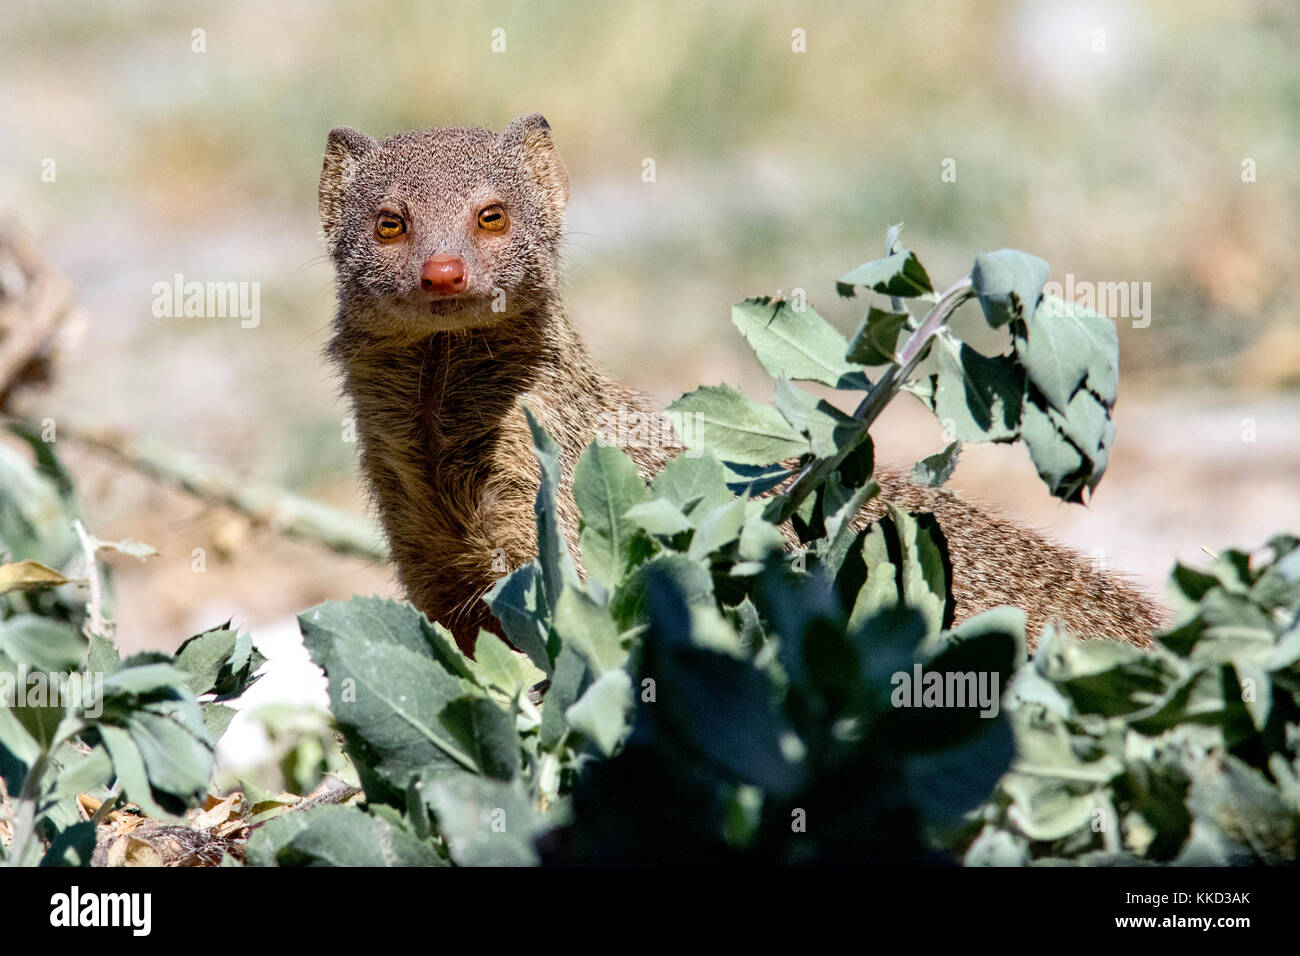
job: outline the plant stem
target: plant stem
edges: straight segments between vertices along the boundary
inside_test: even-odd
[[[35,826],[37,803],[39,799],[42,779],[46,769],[49,751],[42,750],[30,766],[24,780],[21,791],[14,805],[14,837],[11,850],[10,867],[22,866],[27,852],[27,846],[35,836]]]
[[[891,225],[887,231],[885,255],[886,258],[894,254],[896,248],[894,248],[900,237],[902,225],[902,224]],[[905,306],[902,299],[898,297],[890,297],[891,309],[897,313],[901,313],[905,311]]]
[[[24,778],[20,794],[13,805],[14,833],[10,865],[19,866],[26,852],[26,845],[35,837],[37,816],[44,816],[48,809],[42,810],[40,806],[43,778],[53,756],[64,743],[72,739],[86,727],[83,721],[65,716],[54,732],[51,742],[41,749]]]
[[[88,606],[89,618],[85,628],[90,635],[102,637],[107,636],[102,610],[102,593],[96,558],[96,547],[91,541],[80,519],[75,519],[74,527],[80,541],[87,567],[87,575],[90,591],[90,601]]]
[[[964,277],[946,290],[902,348],[897,351],[894,362],[864,397],[852,417],[863,425],[858,434],[831,456],[815,459],[807,464],[784,495],[774,501],[780,505],[774,517],[776,524],[782,524],[792,516],[806,497],[816,489],[867,437],[870,426],[909,379],[924,355],[929,342],[947,323],[957,308],[973,295],[970,277]]]

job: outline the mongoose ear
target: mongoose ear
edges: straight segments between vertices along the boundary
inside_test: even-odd
[[[552,141],[550,125],[541,113],[532,113],[520,117],[511,122],[501,135],[502,143],[508,147],[519,151],[531,173],[537,186],[552,198],[559,209],[563,209],[567,203],[569,187],[567,172]]]
[[[332,243],[342,222],[345,195],[355,176],[357,167],[362,157],[379,145],[373,137],[348,127],[339,127],[332,130],[328,135],[318,193],[319,212],[322,228],[327,241]]]

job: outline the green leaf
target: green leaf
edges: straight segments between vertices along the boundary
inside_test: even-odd
[[[741,464],[762,465],[809,452],[808,443],[786,421],[776,408],[759,404],[733,388],[724,385],[701,387],[675,401],[668,407],[675,413],[697,416],[691,448],[706,450],[722,460]]]
[[[1112,321],[1086,308],[1051,295],[1045,295],[1028,323],[1028,343],[1018,348],[1030,382],[1036,386],[1053,408],[1063,413],[1067,410],[1076,391],[1085,385],[1108,410],[1116,398],[1118,374],[1118,341],[1115,327]]]
[[[782,552],[786,545],[785,537],[778,528],[765,519],[761,514],[751,514],[746,517],[740,530],[739,543],[739,556],[744,561],[765,561],[773,552]]]
[[[283,814],[255,830],[249,840],[247,850],[249,863],[259,866],[398,867],[435,866],[445,863],[432,844],[421,840],[403,828],[349,804],[317,807]]]
[[[451,674],[468,679],[472,677],[466,658],[458,649],[448,631],[440,625],[429,621],[425,615],[408,603],[373,597],[355,597],[345,602],[326,601],[300,614],[298,620],[305,644],[315,664],[324,668],[335,639],[363,635],[371,641],[398,646],[435,661]]]
[[[106,674],[116,669],[120,663],[120,656],[115,645],[110,639],[97,635],[92,635],[90,639],[85,668],[89,674]]]
[[[539,745],[543,750],[552,751],[568,731],[564,716],[568,707],[578,699],[583,684],[589,673],[589,668],[585,657],[570,645],[563,644],[557,656],[555,670],[542,701],[542,722],[539,732]]]
[[[915,298],[934,291],[929,278],[913,251],[906,250],[864,264],[844,275],[837,282],[837,290],[841,296],[854,296],[854,287],[864,287],[892,297],[905,298]]]
[[[470,666],[479,684],[485,687],[493,687],[512,699],[530,688],[529,677],[524,667],[524,658],[520,657],[502,640],[490,632],[480,631],[475,646],[475,658]]]
[[[527,407],[522,405],[534,442],[534,449],[540,468],[540,482],[535,504],[537,527],[538,563],[540,570],[541,598],[552,615],[565,582],[577,585],[579,581],[560,521],[555,499],[562,479],[558,448]]]
[[[1032,387],[1022,409],[1021,434],[1039,474],[1054,495],[1068,501],[1082,502],[1084,489],[1093,490],[1105,473],[1114,436],[1114,427],[1107,410],[1098,404],[1091,392],[1078,392],[1065,415],[1047,405],[1038,391]]]
[[[1099,804],[1097,795],[1092,790],[1083,790],[1077,785],[1065,780],[1011,773],[1003,779],[1001,786],[1011,799],[1017,813],[1017,826],[1030,840],[1049,841],[1062,839],[1068,835],[1090,827]]]
[[[860,325],[848,349],[847,360],[860,365],[886,365],[894,362],[900,334],[907,326],[911,316],[907,313],[883,310],[872,306]]]
[[[574,470],[572,491],[582,517],[581,546],[583,562],[586,571],[611,588],[622,579],[633,557],[633,543],[636,538],[635,526],[625,517],[629,508],[648,501],[649,493],[632,459],[617,447],[604,447],[593,441],[582,454]]]
[[[614,669],[606,672],[591,685],[577,702],[568,707],[564,715],[569,725],[592,740],[604,756],[611,756],[626,731],[633,704],[632,684],[629,676],[623,669]]]
[[[792,426],[807,437],[813,454],[819,457],[832,457],[842,448],[855,444],[866,430],[864,425],[824,400],[819,400],[782,379],[777,382],[774,391],[774,404]]]
[[[1267,608],[1278,608],[1289,611],[1300,609],[1300,539],[1289,535],[1276,535],[1267,543],[1266,548],[1272,555],[1272,560],[1261,569],[1258,577],[1250,587],[1250,596],[1259,606]]]
[[[143,709],[132,712],[127,722],[127,728],[141,756],[151,786],[187,801],[197,800],[207,790],[214,764],[214,752],[197,712],[197,705],[189,701],[195,713],[191,715],[178,708],[165,713],[156,713]]]
[[[1000,715],[995,719],[970,718],[967,722],[973,732],[957,736],[946,745],[934,748],[918,748],[906,754],[902,768],[908,794],[924,827],[932,833],[950,831],[960,825],[965,815],[976,810],[992,791],[1009,768],[1016,752],[1014,735],[1005,716]]]
[[[96,843],[96,826],[89,821],[81,821],[62,829],[50,843],[49,847],[40,863],[40,867],[90,867]]]
[[[1023,321],[1034,314],[1042,295],[1042,290],[1049,274],[1049,266],[1043,259],[1014,250],[1005,249],[977,255],[971,275],[973,290],[978,298],[988,324],[994,329],[1015,321]]]
[[[985,866],[1000,867],[1023,866],[1028,864],[1029,858],[1025,840],[1003,830],[996,829],[991,825],[986,825],[974,842],[968,848],[962,862],[964,867],[978,867]]]
[[[565,643],[583,654],[597,676],[621,666],[626,656],[616,624],[608,609],[597,604],[578,588],[566,588],[560,598],[554,621],[555,628]]]
[[[961,449],[961,441],[953,441],[940,451],[923,459],[914,466],[909,477],[912,484],[927,487],[940,487],[948,481],[957,465]]]
[[[542,602],[540,591],[540,567],[535,561],[518,568],[496,582],[483,599],[500,622],[506,636],[514,647],[525,653],[544,673],[551,675],[552,661],[547,646],[549,612]]]
[[[42,751],[42,747],[28,732],[17,718],[16,709],[7,703],[0,707],[0,774],[10,794],[21,792],[27,773]],[[0,674],[6,669],[0,666]]]
[[[643,708],[644,713],[712,766],[736,779],[784,796],[792,794],[803,780],[804,768],[800,761],[791,759],[783,745],[794,732],[773,706],[771,688],[765,676],[748,661],[691,644],[691,618],[683,595],[669,576],[650,571],[649,588],[651,627],[645,639],[643,676],[652,679],[657,689],[656,703]]]
[[[875,481],[868,481],[860,487],[855,489],[837,505],[827,502],[829,512],[823,518],[826,534],[820,546],[821,562],[833,576],[838,574],[857,535],[852,523],[866,503],[880,493],[880,487]],[[834,475],[827,482],[828,488],[832,482],[839,483]]]
[[[746,338],[764,367],[774,378],[815,381],[836,388],[865,389],[868,385],[862,371],[844,359],[848,346],[842,334],[808,306],[798,311],[789,300],[764,298],[748,298],[732,307],[732,321]]]
[[[425,798],[430,810],[437,816],[438,831],[446,842],[452,858],[457,864],[481,866],[515,866],[536,864],[535,837],[545,827],[518,783],[510,785],[461,775],[455,778],[430,782],[425,788]]]
[[[672,578],[690,605],[702,604],[714,606],[713,580],[707,568],[700,562],[678,553],[669,552],[659,555],[640,566],[614,596],[609,608],[620,629],[625,632],[646,622],[649,614],[648,578],[657,575],[666,575]]]
[[[187,675],[169,663],[153,662],[135,662],[136,658],[129,658],[116,670],[104,677],[103,690],[106,698],[115,696],[134,697],[155,696],[172,697],[181,695],[181,688],[186,686]]]
[[[469,755],[483,775],[500,780],[511,780],[517,775],[520,765],[520,742],[513,715],[488,697],[466,696],[450,703],[440,714],[442,724],[451,731],[464,753]]]
[[[471,690],[469,683],[458,679],[427,657],[367,633],[335,638],[326,663],[332,712],[344,734],[350,756],[371,773],[399,791],[404,790],[412,776],[432,766],[446,771],[460,767],[479,772],[477,763],[442,722],[442,710]],[[367,795],[374,799],[379,797],[367,787]]]
[[[797,463],[778,462],[766,465],[743,465],[735,463],[725,463],[728,478],[727,487],[733,495],[743,498],[760,497],[791,477],[798,469]],[[693,514],[697,517],[704,509],[700,509]]]
[[[143,757],[132,735],[127,729],[101,723],[95,726],[112,761],[120,792],[130,801],[138,805],[148,816],[161,819],[171,819],[172,815],[154,800]]]
[[[651,534],[670,536],[692,529],[691,522],[678,507],[666,498],[657,498],[651,501],[636,505],[628,509],[625,516],[631,523]]]
[[[40,683],[34,686],[30,682],[26,687],[26,702],[11,709],[13,716],[31,738],[39,744],[40,750],[48,750],[55,742],[66,713],[65,702],[55,694],[55,689],[44,679],[45,673],[38,671],[29,676],[39,679]],[[0,705],[9,709],[7,702]]]
[[[1186,802],[1199,826],[1214,835],[1224,855],[1217,859],[1193,859],[1184,861],[1193,865],[1239,865],[1248,864],[1289,865],[1294,863],[1296,842],[1300,839],[1300,816],[1294,803],[1284,800],[1276,787],[1258,770],[1232,754],[1224,754],[1214,767],[1196,776],[1192,781]]]
[[[887,514],[870,526],[862,536],[862,556],[867,569],[867,579],[855,600],[849,626],[853,630],[882,611],[901,605],[915,609],[925,621],[927,633],[936,633],[951,623],[954,610],[951,586],[951,569],[946,540],[932,514],[913,516],[887,501]]]
[[[6,552],[15,558],[35,560],[53,568],[65,567],[74,555],[80,553],[80,544],[73,527],[74,514],[70,511],[71,497],[62,493],[60,481],[33,468],[25,456],[7,443],[0,443],[0,532],[0,553]],[[28,441],[38,455],[49,452],[47,445],[37,439]]]
[[[727,486],[728,470],[712,453],[704,452],[698,455],[684,454],[670,459],[652,482],[651,488],[654,495],[667,500],[678,507],[688,517],[702,515],[731,500],[734,496]]]
[[[1168,661],[1119,642],[1075,639],[1050,632],[1040,643],[1034,658],[1035,669],[1054,683],[1081,712],[1113,717],[1131,715],[1164,701],[1175,685],[1178,676]]]
[[[59,756],[69,758],[60,770],[49,796],[52,801],[69,800],[82,793],[89,793],[108,786],[112,778],[112,762],[105,748],[99,745],[84,755],[71,746]]]
[[[1001,606],[984,611],[967,618],[944,635],[944,647],[951,647],[956,644],[979,647],[985,655],[984,662],[1003,674],[1004,680],[1013,670],[1017,670],[1026,662],[1026,614],[1022,609],[1010,606]]]
[[[688,552],[690,558],[700,560],[708,559],[711,555],[737,540],[747,515],[747,501],[737,499],[722,505],[701,517],[698,521]]]
[[[1023,372],[1011,356],[986,357],[949,335],[939,335],[935,349],[938,364],[931,407],[952,437],[962,441],[1010,441],[1019,436],[1024,387]]]
[[[220,703],[206,702],[200,705],[202,720],[209,737],[213,741],[219,741],[226,731],[237,712],[234,708]]]
[[[86,645],[74,628],[69,625],[32,614],[18,614],[0,622],[0,652],[19,664],[24,664],[32,669],[47,672],[59,672],[77,668],[86,656]]]
[[[195,695],[202,695],[214,689],[223,668],[229,664],[229,659],[235,651],[237,640],[236,632],[225,627],[195,636],[181,645],[176,654],[176,666],[184,673],[184,682]]]

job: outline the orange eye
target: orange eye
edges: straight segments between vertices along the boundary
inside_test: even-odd
[[[400,216],[392,213],[382,212],[377,217],[375,228],[375,235],[382,241],[392,241],[402,236],[406,230],[406,224]]]
[[[499,204],[493,204],[483,209],[478,216],[478,224],[480,228],[490,232],[502,232],[507,228],[509,221],[504,208]]]

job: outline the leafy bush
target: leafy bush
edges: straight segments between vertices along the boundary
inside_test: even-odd
[[[271,818],[248,839],[247,861],[263,865],[397,865],[708,861],[1020,864],[1039,862],[1275,862],[1294,859],[1300,801],[1295,727],[1300,689],[1300,541],[1279,535],[1256,555],[1229,551],[1204,572],[1180,566],[1172,574],[1179,619],[1150,652],[1047,630],[1029,659],[1022,611],[1001,607],[956,624],[945,536],[933,517],[890,505],[866,528],[851,521],[878,492],[869,426],[897,393],[910,390],[944,420],[956,440],[915,467],[913,481],[940,486],[952,472],[963,441],[1022,441],[1052,493],[1077,502],[1099,481],[1108,463],[1117,380],[1116,336],[1108,319],[1041,293],[1047,264],[1012,250],[979,255],[971,273],[940,294],[893,230],[886,255],[839,280],[845,296],[864,288],[889,300],[870,308],[850,341],[799,300],[746,299],[732,317],[776,382],[771,406],[723,385],[697,389],[672,406],[686,448],[647,484],[621,449],[593,441],[573,472],[584,574],[573,563],[556,514],[560,467],[556,445],[527,412],[542,480],[536,502],[538,558],[504,576],[486,598],[509,642],[483,631],[470,660],[444,628],[405,603],[369,598],[324,603],[299,615],[307,650],[328,675],[331,709],[366,802],[317,807]],[[34,665],[61,672],[104,672],[103,713],[0,710],[0,766],[25,832],[49,842],[48,860],[86,862],[89,835],[68,806],[70,795],[117,782],[116,794],[152,814],[175,813],[203,794],[211,769],[211,744],[259,662],[244,636],[220,628],[191,640],[173,657],[143,654],[120,662],[105,639],[80,640],[86,612],[52,579],[4,594],[0,673]],[[4,480],[24,493],[0,512],[3,546],[61,577],[77,550],[69,483],[34,439],[45,478],[11,467]],[[955,337],[947,321],[971,297],[1007,346],[987,355]],[[863,395],[852,417],[791,383],[802,380]],[[22,837],[13,855],[30,861],[38,841]]]
[[[1195,865],[1294,862],[1300,829],[1300,767],[1295,735],[1300,719],[1300,539],[1279,534],[1256,556],[1232,550],[1218,557],[1207,572],[1176,566],[1171,587],[1181,618],[1149,654],[1106,640],[1082,643],[1046,633],[1031,664],[1016,676],[1007,703],[1016,731],[1018,756],[992,799],[969,823],[980,832],[967,851],[967,862],[1021,863],[1038,859],[1073,858],[1083,862],[1173,861]]]
[[[487,599],[511,644],[481,632],[474,661],[460,655],[448,632],[406,605],[366,598],[318,606],[299,618],[310,653],[328,674],[332,709],[364,787],[367,806],[314,810],[268,824],[253,837],[248,858],[256,863],[373,862],[378,838],[393,863],[655,862],[712,860],[1021,863],[1049,859],[1243,862],[1294,858],[1297,807],[1295,738],[1300,555],[1294,538],[1276,537],[1262,560],[1232,552],[1206,573],[1179,567],[1173,578],[1186,607],[1155,653],[1048,632],[1028,663],[1022,612],[1002,607],[953,626],[951,575],[942,531],[932,518],[888,506],[883,518],[856,532],[849,522],[876,493],[869,424],[904,387],[948,422],[958,441],[918,465],[914,480],[940,485],[952,471],[961,441],[1023,441],[1049,489],[1066,500],[1081,500],[1106,470],[1118,363],[1113,324],[1092,312],[1042,294],[1047,264],[1012,250],[978,256],[971,275],[936,295],[924,267],[891,233],[888,256],[843,276],[841,293],[866,288],[891,298],[890,309],[871,307],[851,343],[803,303],[756,298],[737,304],[732,317],[776,382],[772,407],[725,386],[699,388],[672,405],[688,448],[647,485],[623,451],[593,441],[574,470],[585,578],[564,544],[554,503],[560,468],[555,445],[529,415],[542,480],[537,500],[537,559],[502,578]],[[965,299],[976,298],[990,327],[1008,332],[1007,352],[986,356],[952,335],[946,321]],[[791,384],[794,379],[866,393],[853,417]],[[789,520],[801,544],[792,559],[779,526]],[[931,304],[919,319],[904,309],[902,298]]]
[[[222,703],[241,694],[264,661],[246,635],[222,627],[191,638],[173,656],[149,652],[121,659],[110,639],[99,633],[83,636],[92,623],[75,590],[83,574],[98,577],[92,554],[105,547],[140,554],[150,551],[136,542],[111,543],[96,540],[81,529],[71,482],[48,446],[31,433],[20,432],[36,454],[37,469],[10,447],[0,444],[0,554],[22,559],[0,564],[0,773],[12,808],[10,846],[0,841],[0,857],[15,864],[88,865],[95,845],[95,822],[83,820],[75,801],[83,793],[102,801],[104,814],[127,800],[155,819],[174,820],[207,793],[213,770],[214,745],[235,712]]]

